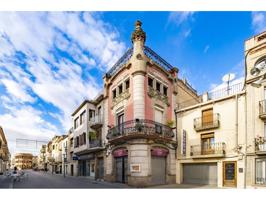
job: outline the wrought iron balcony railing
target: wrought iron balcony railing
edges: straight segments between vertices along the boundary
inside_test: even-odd
[[[255,139],[255,152],[258,154],[266,154],[266,138],[264,137],[258,137],[256,138]]]
[[[262,119],[266,119],[266,100],[261,100],[263,101],[259,101],[259,117]]]
[[[103,123],[103,116],[101,115],[95,115],[94,117],[89,120],[89,125],[90,123],[91,128],[93,128],[93,129],[101,127]]]
[[[203,145],[194,145],[190,146],[190,154],[192,157],[201,156],[211,156],[209,155],[216,156],[223,156],[225,153],[225,143],[221,142],[219,143],[215,143]]]
[[[102,143],[101,140],[97,139],[93,140],[92,139],[89,143],[89,147],[92,148],[98,147],[102,147]]]
[[[174,137],[174,133],[171,127],[151,120],[141,119],[139,120],[135,119],[137,120],[133,120],[127,121],[117,126],[113,127],[108,130],[107,139],[110,141],[121,138],[150,138],[159,139],[170,140]]]
[[[200,117],[194,119],[194,128],[196,131],[200,131],[208,129],[218,128],[220,125],[220,116],[217,112],[216,114],[208,115]]]

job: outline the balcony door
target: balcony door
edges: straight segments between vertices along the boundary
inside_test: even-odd
[[[214,142],[215,144],[214,133],[209,133],[211,134],[207,134],[201,135],[201,149],[202,155],[213,154],[215,153]]]
[[[155,125],[155,132],[161,134],[162,132],[162,125],[161,125],[163,122],[163,111],[159,110],[160,109],[155,109],[155,122],[157,122]]]
[[[213,109],[209,109],[207,110],[203,110],[202,113],[202,125],[203,127],[207,126],[211,126],[213,123]]]
[[[124,126],[124,113],[120,113],[122,114],[118,114],[117,119],[118,131],[121,136],[123,134]]]
[[[101,122],[101,114],[102,110],[101,112],[101,106],[99,106],[98,109],[98,117],[97,122]]]

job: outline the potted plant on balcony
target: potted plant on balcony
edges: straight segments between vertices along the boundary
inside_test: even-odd
[[[89,134],[90,140],[94,140],[97,139],[97,135],[95,131],[90,131]]]
[[[265,138],[261,136],[257,136],[255,139],[255,142],[256,150],[266,150],[266,147]]]
[[[172,129],[174,125],[174,121],[172,120],[167,120],[166,125],[167,123],[167,126],[171,127]]]

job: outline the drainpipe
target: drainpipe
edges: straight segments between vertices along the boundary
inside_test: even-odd
[[[176,160],[177,158],[178,144],[178,135],[177,126],[178,128],[177,123],[177,113],[176,109],[174,110],[175,114],[176,128],[176,143],[175,156]]]
[[[236,111],[235,116],[235,121],[236,119],[235,126],[236,135],[235,142],[236,142],[235,147],[237,150],[238,146],[238,94],[236,94],[235,97],[235,113]]]

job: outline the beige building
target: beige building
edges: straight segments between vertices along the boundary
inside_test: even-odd
[[[71,128],[68,133],[67,142],[67,150],[66,148],[67,154],[67,175],[72,176],[77,176],[78,174],[78,162],[74,157],[74,141],[73,128]]]
[[[1,126],[0,127],[0,175],[7,171],[9,169],[10,161],[10,155],[7,142],[4,132]]]
[[[73,148],[71,152],[72,156],[72,159],[77,160],[77,165],[75,163],[72,165],[74,169],[74,173],[76,173],[75,168],[77,167],[77,175],[90,177],[94,179],[103,179],[104,175],[104,159],[105,155],[103,149],[104,151],[104,144],[106,144],[106,131],[107,125],[105,124],[105,120],[106,104],[104,103],[103,94],[99,94],[94,100],[86,100],[74,111],[72,115],[73,123]]]
[[[266,185],[266,116],[266,82],[265,78],[266,68],[266,31],[249,39],[245,43],[245,67],[246,75],[245,79],[246,83],[245,87],[247,96],[246,97],[246,131],[246,156],[247,160],[246,167],[247,167],[246,182],[247,187],[257,187]]]
[[[244,86],[239,84],[230,86],[215,92],[209,93],[202,95],[201,102],[197,104],[188,106],[184,103],[178,104],[176,112],[177,117],[178,137],[179,144],[177,160],[177,183],[207,184],[216,185],[219,187],[234,187],[243,188],[250,187],[255,188],[266,185],[266,99],[266,31],[245,41],[245,77]]]
[[[47,144],[46,151],[45,155],[47,160],[47,170],[53,173],[57,173],[62,174],[63,170],[63,164],[62,166],[63,161],[62,148],[62,144],[63,140],[67,137],[66,135],[63,135],[59,136],[54,136],[54,138]]]
[[[241,91],[244,85],[240,83],[235,85],[230,86],[230,92],[227,87],[211,93],[207,93],[202,96],[202,102],[194,105],[183,108],[180,106],[176,112],[177,116],[178,138],[179,144],[177,160],[177,183],[200,184],[205,184],[216,185],[219,187],[244,187],[244,158],[243,154],[245,131],[245,119],[243,114],[245,111],[245,91]]]
[[[33,155],[29,153],[17,153],[15,156],[15,166],[19,169],[23,170],[24,169],[32,169],[32,167]]]

